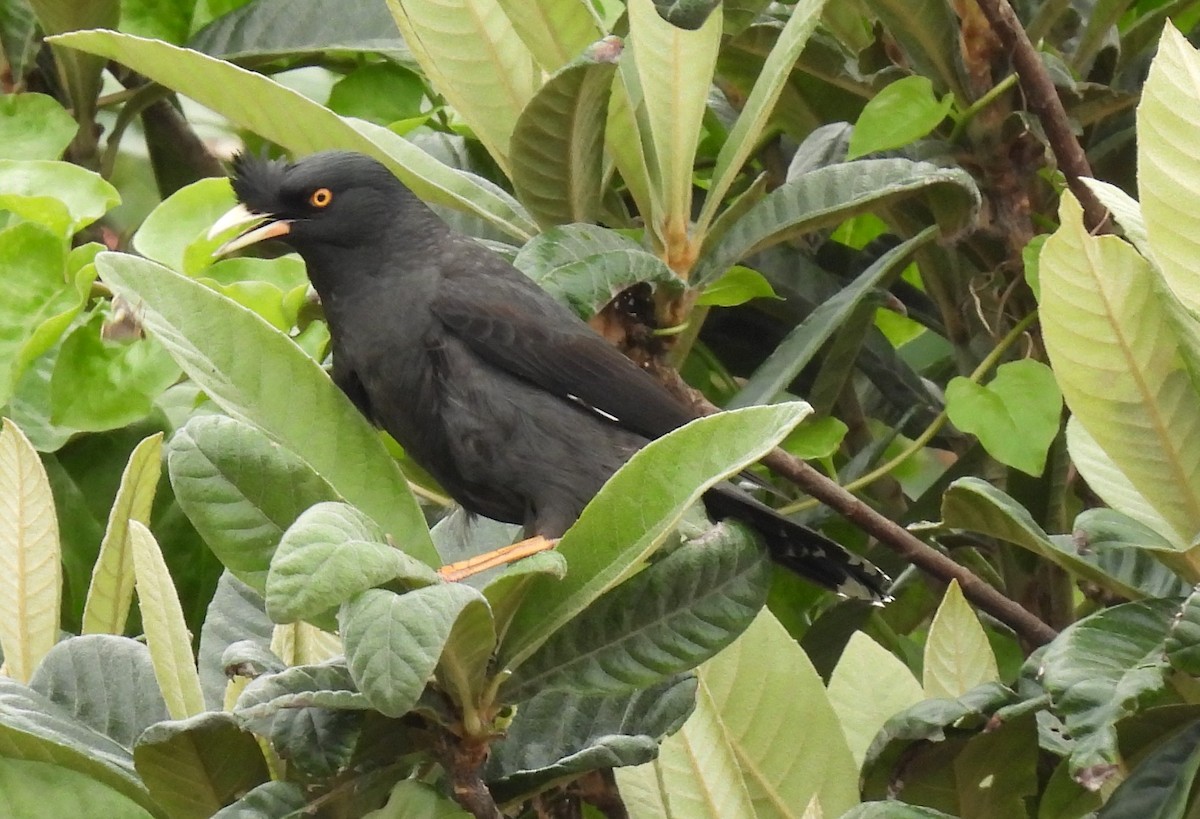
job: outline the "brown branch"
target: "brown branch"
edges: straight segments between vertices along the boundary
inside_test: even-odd
[[[435,741],[435,749],[441,765],[450,777],[452,793],[456,802],[476,819],[504,819],[490,792],[479,773],[487,757],[488,749],[487,743],[460,737],[449,731],[442,730]]]
[[[1007,0],[976,0],[996,36],[1009,53],[1026,99],[1026,106],[1041,122],[1051,149],[1070,189],[1083,207],[1085,223],[1090,231],[1100,231],[1108,222],[1107,211],[1096,196],[1081,180],[1093,173],[1084,151],[1072,130],[1066,112],[1050,77],[1041,59]]]
[[[1057,632],[1034,614],[1001,593],[967,569],[920,540],[903,527],[884,516],[803,461],[777,448],[761,460],[763,464],[835,511],[924,572],[946,583],[956,580],[968,600],[1010,628],[1025,641],[1034,646],[1046,644],[1057,636]],[[676,396],[681,398],[699,415],[708,415],[721,411],[699,392],[685,383],[676,371],[662,366],[652,370]]]
[[[1057,637],[1057,632],[1021,605],[1005,596],[970,571],[918,539],[903,527],[884,516],[803,461],[777,448],[762,460],[764,464],[840,514],[856,526],[928,574],[945,582],[956,579],[966,598],[1009,627],[1028,643],[1039,646]]]

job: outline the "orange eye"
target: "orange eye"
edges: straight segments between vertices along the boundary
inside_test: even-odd
[[[333,198],[332,193],[328,188],[319,188],[312,193],[309,198],[309,203],[313,206],[319,208],[323,208],[329,205]]]

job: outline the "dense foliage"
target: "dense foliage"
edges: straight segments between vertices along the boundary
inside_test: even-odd
[[[627,0],[172,0],[0,0],[0,416],[0,815],[9,816],[228,817],[334,816],[939,817],[1195,816],[1200,727],[1198,557],[1200,522],[1200,178],[1192,154],[1200,134],[1200,56],[1183,37],[1200,18],[1195,1],[1033,2],[912,0]],[[221,164],[239,146],[275,154],[343,147],[375,155],[450,222],[508,258],[699,409],[724,408],[648,446],[612,479],[556,549],[465,584],[440,582],[434,567],[512,541],[515,527],[466,518],[390,439],[371,428],[327,377],[329,334],[298,257],[214,259],[209,227],[234,201]],[[770,567],[746,530],[709,524],[695,504],[704,489],[766,457],[781,507],[890,570],[896,599],[880,609],[840,599]]]

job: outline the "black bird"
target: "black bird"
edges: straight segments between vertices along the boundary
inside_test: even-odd
[[[212,236],[242,224],[252,226],[218,250],[220,254],[270,238],[280,239],[300,253],[323,306],[332,338],[332,378],[367,418],[390,433],[467,511],[524,526],[529,540],[508,549],[503,562],[552,546],[606,481],[639,447],[693,419],[692,414],[656,381],[504,259],[451,228],[377,161],[361,154],[331,151],[290,162],[241,155],[234,160],[233,188],[241,203],[214,224]],[[887,577],[868,562],[812,530],[789,521],[728,482],[709,490],[703,498],[711,517],[739,519],[759,532],[773,561],[845,595],[878,601],[886,598]],[[486,560],[443,570],[453,580],[497,562]]]

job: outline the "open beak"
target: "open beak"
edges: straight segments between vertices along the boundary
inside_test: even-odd
[[[242,232],[223,244],[214,251],[213,256],[221,256],[264,240],[284,236],[290,232],[291,220],[275,219],[272,215],[252,212],[242,204],[238,204],[220,217],[209,230],[207,236],[210,240],[235,228],[247,228]]]

